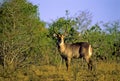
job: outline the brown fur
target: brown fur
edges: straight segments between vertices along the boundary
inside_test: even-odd
[[[92,54],[92,49],[91,45],[86,42],[81,42],[70,44],[64,43],[64,36],[62,35],[57,35],[58,41],[58,46],[59,50],[61,53],[62,58],[65,59],[66,63],[67,70],[69,70],[70,63],[72,58],[84,58],[88,64],[88,69],[92,69],[92,60],[91,62],[90,58]]]

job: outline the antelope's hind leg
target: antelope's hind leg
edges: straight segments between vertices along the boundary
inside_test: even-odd
[[[93,64],[91,59],[89,59],[88,68],[88,69],[92,71],[93,67]]]
[[[91,59],[89,58],[85,58],[86,61],[88,65],[88,70],[92,70],[92,68],[93,64]]]

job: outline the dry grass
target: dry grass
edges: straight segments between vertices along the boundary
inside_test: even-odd
[[[66,71],[66,68],[64,64],[60,66],[44,65],[45,66],[31,65],[26,66],[28,67],[23,67],[19,69],[17,69],[14,73],[10,74],[9,73],[9,77],[2,77],[1,75],[0,80],[1,81],[120,81],[120,63],[112,62],[107,62],[99,61],[101,62],[96,62],[95,64],[96,68],[92,71],[89,71],[87,70],[87,66],[85,65],[81,67],[81,65],[77,65],[77,63],[73,64],[71,64],[71,66],[70,71]]]

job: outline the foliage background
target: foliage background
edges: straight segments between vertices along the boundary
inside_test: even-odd
[[[100,60],[105,61],[114,61],[118,63],[120,60],[120,21],[118,20],[111,22],[103,23],[101,24],[97,23],[91,27],[90,23],[92,22],[91,15],[89,11],[83,11],[79,12],[77,16],[73,17],[69,17],[68,10],[66,10],[66,16],[64,17],[59,18],[48,24],[40,19],[39,17],[39,13],[37,11],[37,6],[32,4],[25,0],[7,0],[1,5],[0,6],[0,61],[1,71],[0,75],[5,78],[5,77],[10,76],[11,73],[16,72],[17,69],[24,67],[28,67],[29,64],[42,66],[47,65],[51,65],[56,67],[60,67],[61,65],[61,58],[58,51],[56,43],[57,39],[53,37],[53,34],[56,33],[64,34],[66,31],[67,35],[64,42],[69,43],[81,42],[83,41],[88,42],[92,45],[93,49],[94,49],[92,58],[96,61],[96,62]],[[50,26],[46,28],[46,25]]]

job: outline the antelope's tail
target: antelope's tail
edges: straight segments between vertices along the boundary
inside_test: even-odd
[[[90,44],[89,46],[89,50],[88,54],[89,52],[89,57],[93,56],[92,55],[92,48]]]

